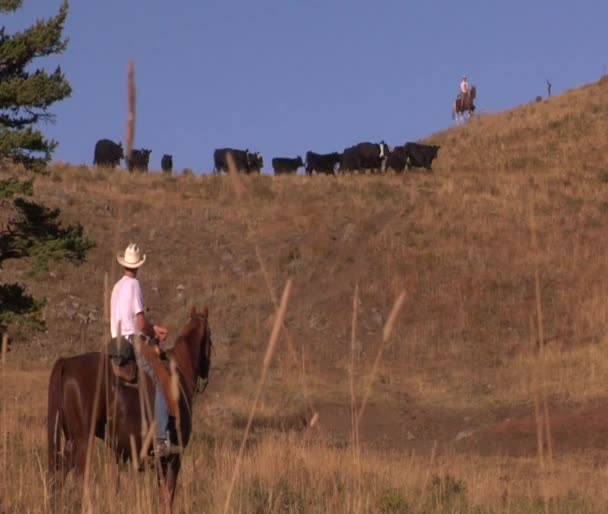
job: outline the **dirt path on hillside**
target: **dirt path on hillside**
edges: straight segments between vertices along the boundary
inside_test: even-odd
[[[533,456],[537,455],[537,441],[536,420],[533,406],[501,408],[485,411],[472,411],[432,408],[418,405],[414,402],[404,402],[401,408],[397,409],[370,403],[360,426],[360,440],[367,446],[372,448],[410,450],[420,454],[430,454],[434,447],[436,452],[451,451],[481,455]],[[593,450],[596,457],[608,463],[608,406],[578,407],[550,405],[549,410],[552,451],[556,455],[582,452]],[[333,403],[318,404],[321,424],[331,439],[337,443],[349,441],[351,437],[350,406]],[[543,444],[547,451],[546,437]]]
[[[440,455],[445,452],[486,456],[535,457],[537,453],[537,432],[533,405],[501,406],[489,409],[457,409],[423,405],[404,394],[382,403],[372,400],[368,405],[360,426],[360,440],[367,449],[411,451],[418,455]],[[550,428],[553,454],[557,457],[569,454],[592,453],[594,462],[599,465],[608,465],[608,401],[585,406],[565,405],[552,402],[549,406]],[[265,433],[309,430],[337,447],[346,447],[351,441],[350,403],[343,401],[326,401],[318,399],[314,403],[318,416],[315,428],[307,428],[312,415],[304,411],[285,409],[279,416],[259,415],[254,418],[253,432],[256,438]],[[241,430],[245,427],[243,417],[227,408],[221,379],[210,384],[204,396],[197,400],[197,407],[215,430],[225,434],[228,429]],[[8,370],[5,385],[10,399],[21,404],[26,397],[29,405],[37,405],[42,411],[46,398],[47,371]]]

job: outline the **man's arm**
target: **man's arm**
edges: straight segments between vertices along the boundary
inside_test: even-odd
[[[144,313],[144,308],[143,295],[138,281],[134,281],[135,290],[134,291],[134,303],[133,307],[136,313],[135,320],[136,318],[137,327],[139,331],[151,337],[156,336],[161,342],[165,340],[167,336],[167,330],[166,328],[151,324],[147,319]]]
[[[136,319],[138,331],[151,337],[155,336],[154,326],[147,320],[143,311],[136,314]]]
[[[151,324],[147,319],[143,312],[139,312],[136,316],[136,321],[139,331],[151,337],[156,337],[162,342],[164,342],[167,336],[168,332],[166,328],[161,326]]]

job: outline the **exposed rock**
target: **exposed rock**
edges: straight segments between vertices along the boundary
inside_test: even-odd
[[[475,430],[470,429],[468,430],[460,431],[456,436],[454,440],[456,442],[465,439],[469,438],[477,431]]]
[[[180,303],[185,305],[186,301],[185,289],[186,289],[185,285],[183,284],[178,284],[176,288],[178,292],[175,298],[175,302]]]
[[[384,318],[382,314],[381,314],[379,310],[374,308],[372,311],[371,318],[374,324],[378,326],[378,327],[382,327],[384,323]]]
[[[69,319],[74,319],[77,313],[77,311],[76,310],[69,307],[64,307],[63,311],[64,311],[65,316]]]
[[[355,225],[352,223],[348,223],[344,228],[344,229],[340,238],[342,242],[347,242],[353,239],[353,237],[355,233]]]

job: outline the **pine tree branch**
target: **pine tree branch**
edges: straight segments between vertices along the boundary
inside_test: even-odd
[[[71,88],[65,79],[59,66],[50,76],[45,70],[39,70],[28,76],[15,77],[0,83],[0,109],[8,109],[17,106],[26,106],[44,109],[59,100],[63,99],[71,94]]]
[[[55,115],[51,113],[41,112],[35,112],[31,109],[27,108],[23,108],[23,110],[28,116],[12,117],[0,114],[0,124],[7,128],[16,129],[24,128],[29,125],[32,125],[40,121],[47,123],[55,123],[56,119]]]
[[[57,16],[46,20],[39,20],[32,27],[9,36],[2,33],[2,39],[0,43],[0,68],[6,75],[22,69],[33,59],[61,53],[67,48],[68,39],[61,40],[61,36],[68,9],[68,4],[66,0],[62,5]]]
[[[9,158],[12,162],[23,164],[26,168],[38,171],[45,169],[57,145],[55,141],[45,139],[41,132],[31,128],[40,121],[53,122],[55,117],[46,110],[53,104],[71,95],[71,87],[58,66],[52,74],[43,69],[31,70],[34,59],[64,52],[69,40],[62,38],[63,27],[68,13],[68,1],[64,0],[57,15],[47,20],[38,20],[31,27],[11,35],[6,33],[5,27],[0,28],[0,160]],[[9,12],[21,6],[21,0],[0,0],[0,12]]]
[[[32,113],[28,117],[12,118],[8,116],[4,115],[0,115],[0,125],[4,125],[5,127],[18,129],[35,123],[39,120],[40,116]]]
[[[0,12],[7,13],[16,11],[22,5],[23,1],[24,0],[0,0]]]

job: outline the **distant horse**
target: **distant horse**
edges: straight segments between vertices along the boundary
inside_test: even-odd
[[[456,119],[457,125],[466,118],[464,112],[468,110],[469,118],[472,116],[475,109],[474,100],[476,96],[476,87],[473,85],[467,95],[458,95],[453,105],[452,115],[452,119]]]
[[[48,457],[50,475],[55,478],[59,471],[58,485],[62,483],[70,470],[75,467],[78,476],[85,472],[89,439],[92,427],[97,438],[106,439],[118,458],[129,460],[132,454],[131,437],[136,445],[134,449],[139,455],[146,434],[142,434],[142,418],[151,418],[142,413],[141,404],[147,411],[146,402],[140,401],[140,394],[145,395],[145,390],[118,380],[111,371],[110,360],[106,352],[93,352],[56,360],[50,376],[48,394]],[[210,367],[211,337],[208,321],[208,306],[201,313],[192,308],[190,319],[166,354],[178,378],[178,400],[172,394],[167,395],[169,410],[175,417],[179,443],[184,450],[192,432],[192,401],[197,389],[198,377],[206,383]],[[181,455],[175,454],[159,459],[157,467],[160,499],[165,511],[170,512],[181,463]],[[157,373],[165,391],[171,391],[171,377],[157,357],[149,361]],[[145,377],[148,398],[153,398],[154,385],[146,374],[140,373],[140,381]],[[146,356],[155,351],[143,343],[141,350]],[[62,453],[61,448],[62,433],[65,439]]]

